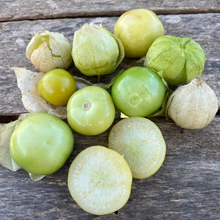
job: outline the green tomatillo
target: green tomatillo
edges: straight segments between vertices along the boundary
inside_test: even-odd
[[[111,89],[111,93],[115,106],[124,114],[131,117],[136,116],[143,117],[147,117],[159,115],[163,114],[165,110],[165,105],[168,98],[168,88],[162,78],[154,71],[148,68],[142,67],[132,67],[122,73],[116,80],[113,85]]]
[[[70,155],[73,149],[74,143],[74,138],[71,130],[67,124],[60,119],[55,116],[51,115],[47,113],[36,113],[29,116],[22,121],[17,127],[14,131],[11,137],[10,142],[10,152],[11,156],[15,163],[24,169],[28,172],[32,174],[45,175],[51,174],[55,172],[62,167]]]
[[[68,122],[72,129],[81,134],[86,135],[96,135],[101,133],[105,131],[110,127],[114,120],[115,116],[115,108],[110,95],[106,90],[97,86],[88,86],[75,92],[71,97],[68,102],[67,107],[67,118]]]

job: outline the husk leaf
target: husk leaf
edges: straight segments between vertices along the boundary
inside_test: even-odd
[[[38,83],[43,76],[45,74],[41,72],[33,72],[28,70],[24,68],[19,68],[15,67],[11,69],[13,69],[16,75],[17,79],[18,86],[21,91],[23,104],[26,110],[31,113],[44,112],[54,115],[61,119],[66,119],[67,115],[66,106],[57,106],[53,105],[48,102],[42,97],[40,95],[38,92]],[[77,90],[78,90],[87,86],[92,86],[93,84],[82,78],[76,77],[75,76],[73,77],[76,83],[76,86]],[[95,84],[95,86],[104,87],[104,84]]]
[[[0,164],[6,168],[12,171],[16,171],[20,169],[21,167],[16,164],[13,160],[10,154],[10,142],[11,136],[14,131],[20,123],[23,120],[30,115],[32,114],[28,113],[26,114],[21,114],[17,120],[9,123],[7,124],[0,125]],[[31,179],[34,181],[37,181],[43,178],[44,176],[45,175],[41,175],[29,174]]]

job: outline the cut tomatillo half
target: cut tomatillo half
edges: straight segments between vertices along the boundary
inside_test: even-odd
[[[164,139],[160,130],[153,122],[148,119],[140,117],[131,117],[133,118],[124,119],[116,124],[112,129],[109,136],[109,142],[108,147],[113,150],[117,151],[119,154],[123,155],[129,166],[131,170],[133,177],[139,179],[146,178],[154,174],[161,166],[165,158],[166,150],[166,145]]]
[[[112,213],[116,211],[124,206],[128,200],[130,195],[132,182],[132,175],[129,167],[127,163],[123,157],[115,151],[101,146],[93,146],[84,150],[75,158],[70,167],[68,177],[68,187],[72,197],[77,203],[81,208],[87,212],[98,215],[102,215]]]

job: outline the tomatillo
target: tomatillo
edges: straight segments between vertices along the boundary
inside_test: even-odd
[[[135,58],[139,58],[145,56],[149,48],[154,41],[159,37],[164,35],[164,29],[163,25],[157,16],[153,11],[146,9],[135,9],[126,12],[120,16],[115,25],[114,30],[114,35],[120,39],[124,47],[126,57]]]
[[[131,171],[124,157],[115,151],[102,146],[91,146],[79,153],[72,163],[69,170],[68,177],[68,188],[72,197],[79,206],[84,210],[89,213],[97,215],[103,215],[112,213],[118,210],[124,206],[128,200],[130,196],[132,183],[132,176]]]
[[[148,68],[142,67],[132,67],[121,74],[116,80],[112,87],[111,94],[115,105],[120,111],[126,115],[131,117],[133,116],[146,117],[157,111],[162,105],[163,101],[165,97],[166,87],[161,77],[154,71]]]
[[[62,167],[70,155],[73,149],[74,145],[74,137],[71,130],[67,124],[60,119],[55,116],[51,115],[47,113],[36,113],[29,116],[23,120],[13,132],[10,141],[10,153],[13,160],[17,164],[28,172],[33,174],[46,175],[54,173]]]
[[[62,106],[66,105],[68,101],[71,96],[76,90],[76,84],[74,79],[70,73],[65,70],[61,69],[54,69],[54,70],[47,72],[40,80],[38,84],[38,91],[39,93],[45,100],[54,105]]]
[[[96,86],[89,86],[75,92],[71,97],[68,102],[67,107],[67,118],[68,122],[72,129],[81,134],[86,135],[95,135],[99,134],[103,132],[109,128],[113,122],[115,117],[115,108],[112,99],[110,95],[106,90]]]

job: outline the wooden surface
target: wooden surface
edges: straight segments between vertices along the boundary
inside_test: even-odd
[[[37,71],[30,61],[26,58],[25,53],[26,47],[35,32],[42,33],[44,29],[54,32],[62,33],[72,44],[74,33],[74,31],[78,30],[83,24],[92,22],[95,23],[102,23],[103,26],[112,32],[116,21],[118,17],[100,17],[96,18],[88,18],[60,19],[27,21],[5,22],[1,23],[0,36],[0,49],[2,56],[0,60],[0,90],[1,96],[0,115],[17,115],[26,111],[22,105],[20,91],[17,86],[17,81],[14,72],[9,68],[14,67],[23,67],[29,70]],[[220,108],[220,81],[219,77],[220,57],[220,50],[219,43],[220,30],[219,26],[220,18],[220,14],[195,14],[197,15],[188,14],[186,15],[160,15],[159,17],[164,25],[165,30],[167,35],[170,35],[182,37],[190,37],[201,45],[205,52],[206,56],[206,61],[203,76],[207,83],[215,92],[218,98]],[[113,74],[107,75],[101,77],[101,82],[106,83],[110,82],[111,78],[122,69],[127,69],[132,66],[141,64],[136,63],[137,59],[125,59]],[[72,66],[69,71],[76,76],[80,76],[85,78],[93,83],[97,83],[97,77],[87,77],[83,75]]]
[[[211,12],[213,13],[220,12],[220,6],[218,0],[203,1],[203,0],[192,1],[186,0],[179,1],[171,0],[160,0],[156,1],[152,0],[142,0],[134,1],[130,0],[126,1],[118,0],[119,1],[106,0],[102,1],[102,0],[85,1],[75,0],[63,0],[59,1],[51,0],[47,0],[43,1],[39,0],[14,0],[1,0],[0,17],[0,21],[31,19],[54,18],[80,17],[101,16],[119,16],[123,13],[128,10],[139,8],[147,8],[152,10],[158,14],[164,14],[197,13],[204,13]]]
[[[69,194],[67,186],[67,177],[69,166],[78,153],[87,147],[95,145],[102,145],[107,147],[110,128],[103,134],[93,137],[80,135],[74,132],[75,142],[74,150],[67,162],[59,171],[46,177],[38,182],[31,181],[27,173],[23,169],[13,173],[0,165],[0,220],[17,219],[89,219],[166,219],[197,219],[201,220],[214,219],[220,219],[220,136],[220,116],[216,116],[214,120],[205,128],[201,130],[182,130],[173,123],[161,118],[152,119],[160,128],[167,144],[167,149],[165,161],[157,173],[146,179],[133,181],[131,195],[126,205],[115,215],[97,216],[86,213],[76,204]],[[218,0],[204,1],[176,1],[172,0],[148,1],[111,1],[107,0],[83,1],[76,0],[64,1],[47,0],[43,1],[17,0],[2,0],[0,6],[0,123],[4,123],[15,119],[21,113],[26,112],[21,101],[21,96],[14,73],[10,67],[23,67],[36,72],[35,68],[25,56],[25,49],[34,32],[41,33],[44,29],[54,32],[61,32],[72,43],[74,32],[87,22],[100,23],[112,33],[116,21],[123,12],[136,8],[147,8],[156,12],[164,25],[166,34],[181,37],[190,37],[201,45],[206,54],[206,61],[203,76],[207,83],[216,93],[220,105],[220,37],[220,5]],[[136,59],[125,59],[113,74],[101,77],[101,82],[106,83],[122,69],[126,69],[132,66],[141,65]],[[97,83],[97,77],[85,77],[72,65],[69,70],[72,74],[83,77],[93,83]],[[115,120],[114,124],[119,121]]]
[[[220,218],[220,211],[219,207],[220,203],[219,185],[220,177],[220,165],[219,161],[220,155],[219,147],[220,139],[219,133],[220,129],[220,118],[218,117],[209,125],[204,129],[195,131],[185,130],[181,131],[174,123],[169,123],[162,119],[153,119],[161,130],[167,145],[167,149],[165,161],[157,173],[146,179],[140,180],[134,179],[130,198],[125,206],[119,210],[117,215],[110,214],[105,216],[97,216],[86,213],[74,202],[69,193],[67,186],[67,180],[68,170],[72,161],[79,152],[92,145],[98,145],[107,146],[109,132],[111,128],[101,135],[93,137],[85,137],[74,132],[75,142],[75,146],[72,155],[64,166],[57,172],[44,178],[38,182],[34,182],[29,179],[27,172],[21,170],[17,172],[13,172],[0,167],[0,212],[3,219],[80,219],[150,219],[197,219],[204,220],[211,219],[215,220]],[[114,124],[118,121],[117,119]]]

